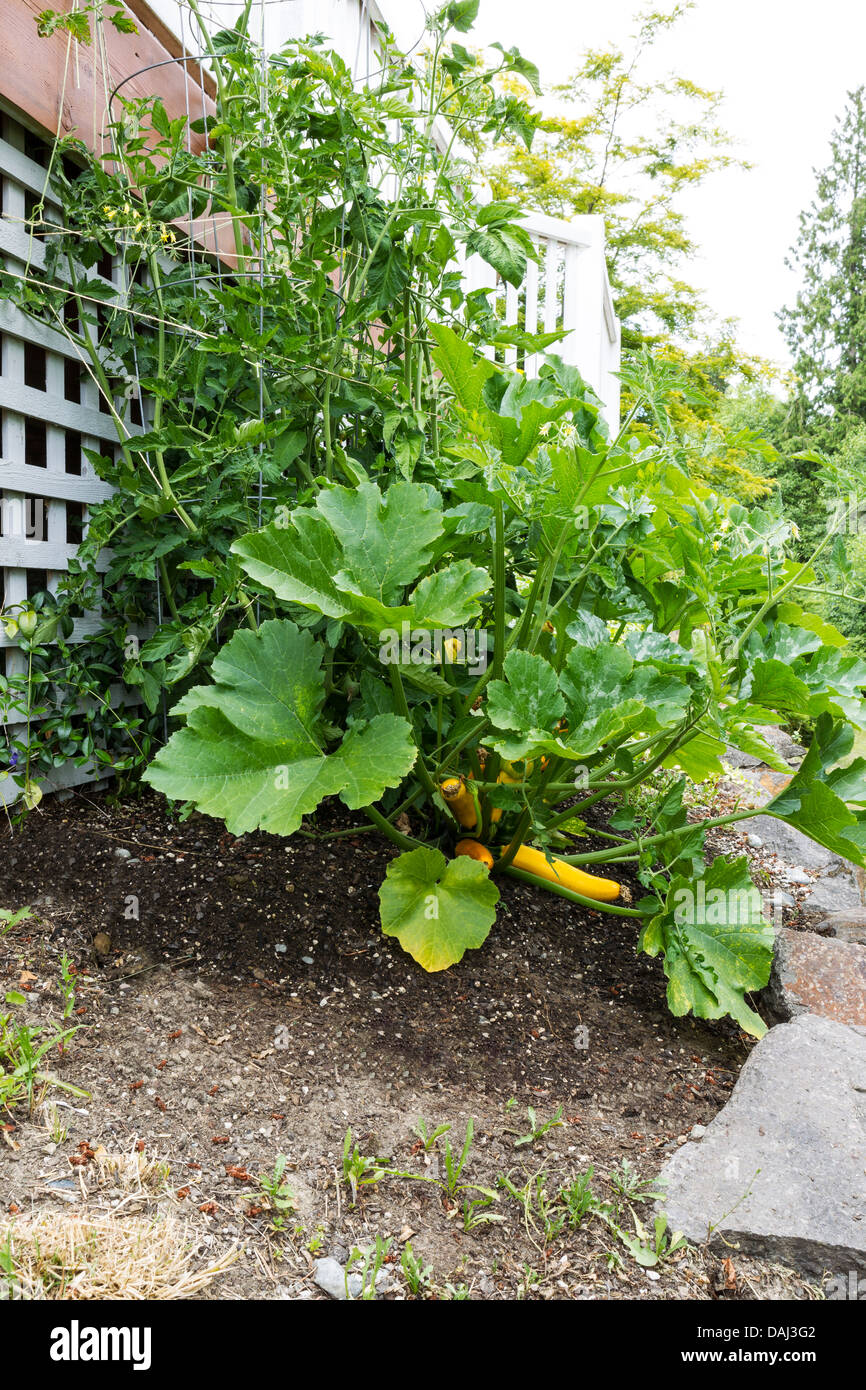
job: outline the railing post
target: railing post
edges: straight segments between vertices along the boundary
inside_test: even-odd
[[[576,365],[587,380],[604,400],[602,361],[604,330],[604,294],[606,282],[606,268],[604,250],[604,225],[602,217],[586,215],[580,219],[579,229],[582,245],[571,244],[567,249],[564,297],[564,326],[572,330],[570,338],[566,340],[567,360]]]

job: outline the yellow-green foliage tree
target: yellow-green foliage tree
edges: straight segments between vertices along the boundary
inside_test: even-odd
[[[666,12],[641,14],[631,52],[614,46],[587,52],[570,80],[546,90],[552,109],[529,119],[525,103],[523,121],[505,120],[483,153],[494,198],[511,199],[554,216],[603,215],[606,226],[609,274],[626,351],[648,350],[680,371],[684,388],[674,404],[673,417],[698,445],[699,469],[708,480],[749,500],[767,493],[769,484],[755,472],[765,472],[775,454],[747,428],[733,445],[715,426],[719,404],[730,384],[765,380],[769,367],[737,349],[734,323],[714,318],[687,273],[697,248],[688,230],[683,196],[716,172],[740,163],[719,120],[720,95],[683,76],[654,77],[646,74],[656,45],[693,5],[687,1]],[[531,95],[513,72],[504,91],[481,90],[481,98],[504,113]],[[454,76],[465,81],[465,69]]]

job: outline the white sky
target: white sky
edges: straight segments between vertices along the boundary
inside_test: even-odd
[[[685,278],[704,288],[711,308],[721,316],[739,319],[741,347],[783,363],[789,359],[774,313],[794,298],[798,282],[784,266],[784,257],[796,236],[798,214],[814,195],[813,169],[827,162],[829,135],[849,89],[866,82],[866,4],[858,0],[699,0],[695,8],[657,45],[659,70],[673,72],[725,93],[720,121],[737,140],[737,152],[754,166],[750,171],[727,170],[715,175],[690,197],[688,225],[701,251]],[[638,0],[482,0],[479,17],[469,42],[515,44],[540,67],[544,81],[560,81],[577,67],[583,50],[613,41],[626,46],[635,15],[643,8],[671,9],[669,0],[643,4]],[[399,11],[408,33],[419,26],[420,0],[388,0],[388,12]]]

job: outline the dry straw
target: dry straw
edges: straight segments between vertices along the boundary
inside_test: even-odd
[[[0,1296],[22,1299],[130,1300],[135,1301],[187,1299],[205,1289],[233,1263],[239,1253],[236,1247],[216,1259],[201,1263],[200,1238],[186,1222],[171,1215],[152,1218],[136,1216],[98,1216],[50,1211],[12,1221],[0,1235]]]

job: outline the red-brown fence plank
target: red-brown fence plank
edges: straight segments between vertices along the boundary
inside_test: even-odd
[[[108,21],[103,25],[108,72],[104,73],[99,45],[71,42],[63,31],[42,39],[37,35],[36,16],[46,8],[45,0],[0,0],[0,95],[45,132],[74,133],[92,148],[99,146],[104,133],[106,80],[109,91],[126,78],[121,94],[132,99],[159,95],[171,117],[186,113],[187,93],[192,119],[201,115],[200,75],[196,64],[167,61],[181,55],[181,46],[142,0],[129,0],[127,5],[138,27],[138,34],[120,34]],[[205,76],[206,90],[213,91],[212,81]],[[206,95],[207,110],[213,112],[212,100]],[[71,0],[54,0],[59,6]],[[202,138],[194,137],[200,149]]]

